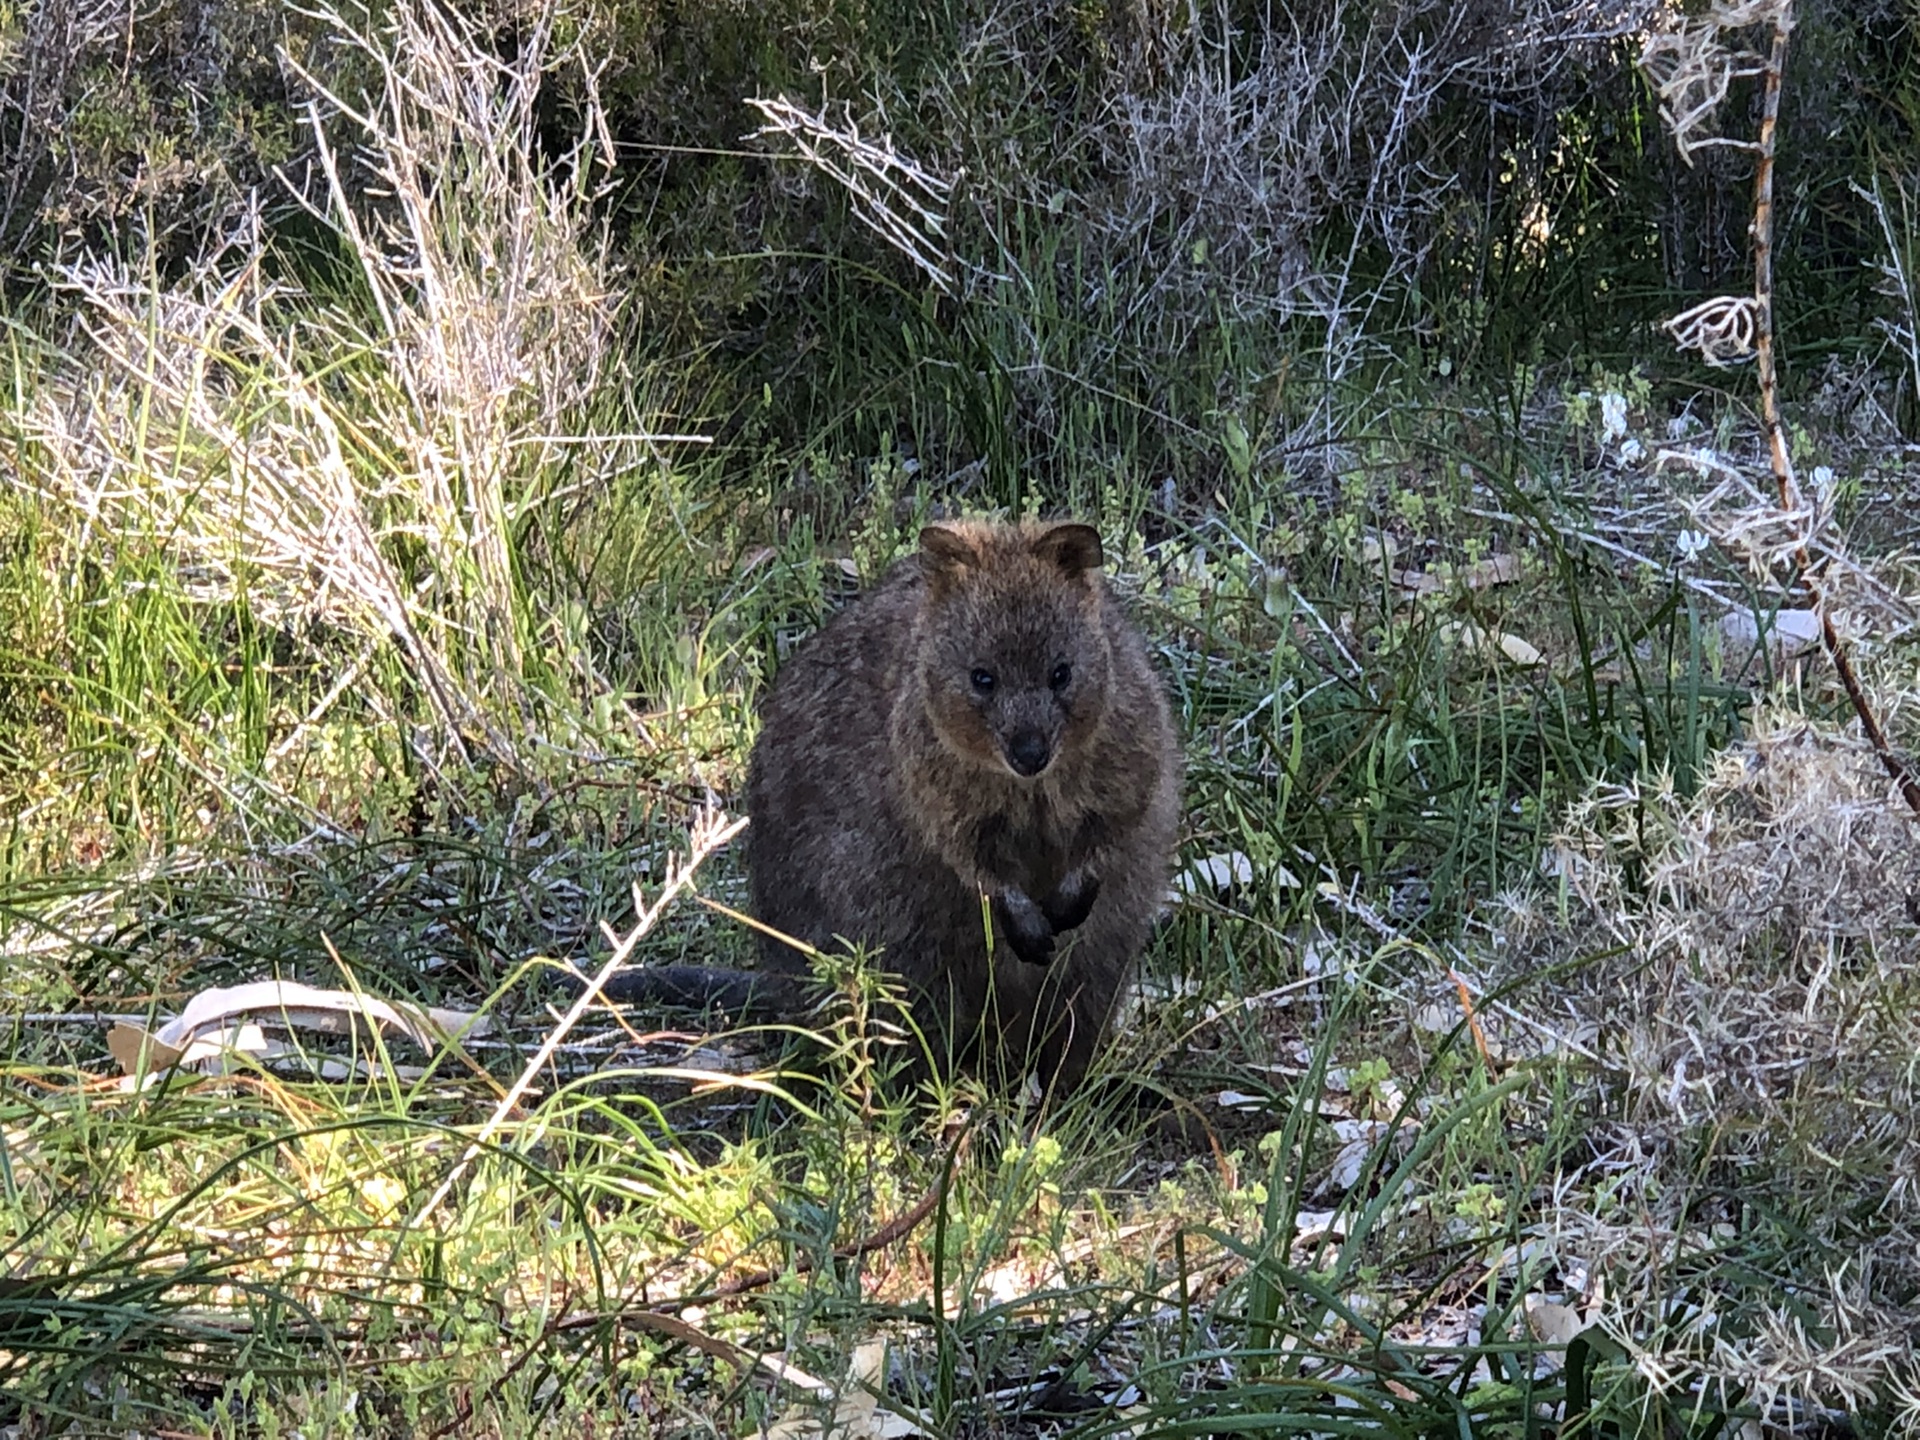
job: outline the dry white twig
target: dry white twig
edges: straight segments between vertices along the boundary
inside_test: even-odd
[[[900,154],[889,137],[867,138],[846,106],[836,122],[825,105],[813,112],[780,95],[772,98],[750,97],[747,101],[766,121],[752,138],[782,137],[812,166],[841,185],[852,199],[856,216],[891,246],[911,260],[942,293],[952,294],[955,288],[954,263],[947,243],[947,208],[953,183],[909,157]]]
[[[684,864],[670,864],[653,904],[647,905],[636,884],[634,897],[639,919],[624,938],[606,930],[614,950],[549,1034],[468,1145],[465,1152],[414,1217],[413,1226],[418,1227],[437,1210],[484,1147],[502,1127],[582,1017],[597,1002],[608,980],[632,955],[640,942],[652,931],[673,901],[688,888],[700,865],[747,826],[746,817],[731,821],[715,809],[699,814],[690,833],[690,852]]]
[[[1707,127],[1736,79],[1764,74],[1766,58],[1753,52],[1729,48],[1722,40],[1724,33],[1763,24],[1775,25],[1787,11],[1789,0],[1716,0],[1705,15],[1680,19],[1670,28],[1652,33],[1644,44],[1639,63],[1656,91],[1663,116],[1683,160],[1691,166],[1694,151],[1715,147],[1753,149],[1754,141],[1707,134]]]
[[[1728,366],[1751,360],[1755,353],[1755,340],[1759,318],[1757,302],[1750,296],[1721,296],[1711,298],[1669,319],[1663,325],[1679,348],[1698,350],[1710,365]]]

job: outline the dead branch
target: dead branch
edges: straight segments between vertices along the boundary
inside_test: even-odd
[[[1799,498],[1779,407],[1773,338],[1772,269],[1773,181],[1782,76],[1793,20],[1790,0],[1781,0],[1773,17],[1772,43],[1763,74],[1763,107],[1758,136],[1753,229],[1756,321],[1754,347],[1763,423],[1782,510],[1798,508]],[[1804,539],[1793,556],[1796,570],[1809,591],[1820,620],[1822,640],[1870,743],[1911,810],[1920,817],[1920,782],[1891,745],[1854,668],[1848,648],[1836,628],[1823,586],[1825,564],[1815,564]]]
[[[675,898],[689,886],[700,864],[746,827],[746,819],[729,820],[715,809],[697,817],[690,836],[690,852],[684,864],[668,868],[661,890],[649,906],[635,887],[636,924],[623,938],[608,934],[616,942],[610,956],[584,987],[478,1131],[458,1161],[414,1217],[410,1228],[418,1228],[444,1201],[489,1140],[503,1127],[572,1029],[592,1005],[598,1002],[609,978],[629,959],[641,940],[651,932]]]
[[[953,262],[947,244],[947,207],[953,183],[897,150],[889,136],[877,140],[864,136],[849,110],[835,122],[825,106],[815,113],[780,97],[747,99],[767,122],[751,138],[780,136],[791,144],[803,160],[838,183],[848,194],[858,219],[915,264],[942,293],[954,293]]]
[[[1754,358],[1763,425],[1780,513],[1793,530],[1786,561],[1792,580],[1806,587],[1819,620],[1822,643],[1876,756],[1914,814],[1920,817],[1920,782],[1892,746],[1859,679],[1848,648],[1835,623],[1826,577],[1830,556],[1815,556],[1812,536],[1819,525],[1820,507],[1806,504],[1795,478],[1780,411],[1774,342],[1772,244],[1777,129],[1785,60],[1794,21],[1791,0],[1716,0],[1708,12],[1649,39],[1640,62],[1660,96],[1662,112],[1684,159],[1691,163],[1690,151],[1711,144],[1738,144],[1756,154],[1753,222],[1754,286],[1753,297],[1715,297],[1676,316],[1665,325],[1681,347],[1698,349],[1710,364],[1724,365]],[[1702,134],[1733,79],[1754,75],[1762,79],[1762,111],[1756,139],[1748,143]],[[1721,37],[1728,32],[1762,24],[1771,25],[1771,42],[1764,56],[1726,46]]]

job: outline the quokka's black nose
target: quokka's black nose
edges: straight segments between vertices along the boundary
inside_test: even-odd
[[[1045,736],[1040,731],[1028,729],[1017,732],[1006,742],[1006,755],[1011,766],[1019,775],[1031,777],[1045,769],[1051,758],[1051,747]]]

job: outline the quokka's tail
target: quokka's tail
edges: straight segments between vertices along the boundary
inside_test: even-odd
[[[701,1012],[722,1011],[737,1019],[765,1023],[803,1020],[818,997],[815,988],[806,977],[774,973],[684,964],[628,968],[615,973],[604,988],[605,997],[617,1003],[663,1007]]]

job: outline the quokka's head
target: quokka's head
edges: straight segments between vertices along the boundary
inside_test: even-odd
[[[1098,728],[1107,704],[1112,656],[1102,616],[1101,545],[1096,530],[1081,524],[1011,526],[961,522],[931,526],[922,531],[920,560],[927,583],[917,657],[930,719],[944,743],[961,756],[1019,778],[1040,777]]]

